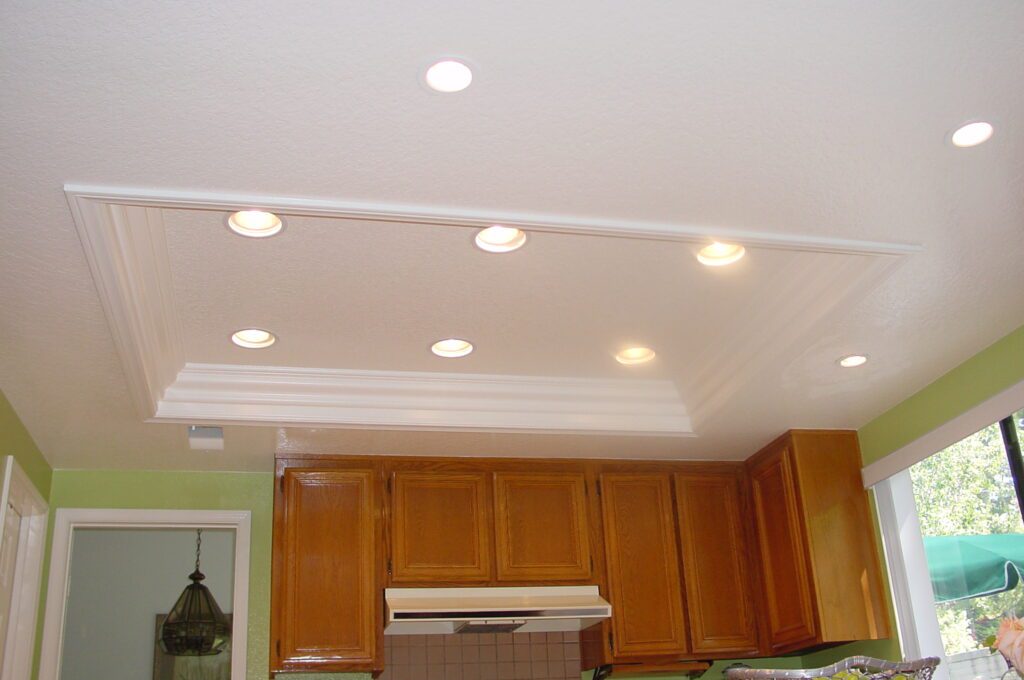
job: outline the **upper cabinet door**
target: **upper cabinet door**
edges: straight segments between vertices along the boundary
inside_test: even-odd
[[[773,652],[795,649],[816,642],[817,636],[812,585],[806,555],[806,538],[800,512],[791,452],[788,445],[756,460],[750,470],[754,508],[761,559],[764,595],[767,612],[771,648]]]
[[[613,652],[616,657],[660,656],[686,653],[687,649],[672,497],[671,480],[669,474],[622,473],[607,473],[600,476],[602,509],[604,524],[609,593],[612,606]]]
[[[757,630],[751,593],[746,517],[743,471],[739,469],[717,472],[675,474],[676,502],[693,653],[699,655],[734,657],[741,655],[756,655],[758,649]]]
[[[513,473],[499,472],[494,474],[497,571],[498,580],[509,581],[532,580],[587,580],[591,574],[591,561],[588,531],[585,476],[581,473]]]
[[[392,582],[484,582],[492,579],[492,561],[490,541],[490,516],[487,477],[484,473],[398,472],[392,477]]]
[[[278,495],[279,502],[275,514],[274,624],[272,654],[274,671],[301,670],[352,671],[373,669],[377,645],[379,598],[376,574],[376,503],[372,472],[368,470],[332,470],[286,469]]]

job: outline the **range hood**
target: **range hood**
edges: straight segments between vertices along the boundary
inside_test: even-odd
[[[577,631],[590,627],[611,616],[611,605],[599,595],[597,585],[579,586],[445,588],[389,588],[385,590],[386,622],[384,634],[389,635],[507,632],[536,632]]]

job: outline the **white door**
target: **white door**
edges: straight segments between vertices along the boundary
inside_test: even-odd
[[[8,624],[11,617],[11,605],[15,579],[15,569],[17,561],[21,530],[22,516],[12,504],[8,503],[3,521],[2,538],[0,542],[0,641],[7,641]],[[7,644],[0,646],[0,668],[2,666]]]

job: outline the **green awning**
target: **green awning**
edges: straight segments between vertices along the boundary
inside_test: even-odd
[[[930,575],[936,602],[947,602],[997,593],[1013,589],[1021,581],[1021,574],[1024,569],[1024,534],[993,534],[987,535],[935,536],[923,537]]]

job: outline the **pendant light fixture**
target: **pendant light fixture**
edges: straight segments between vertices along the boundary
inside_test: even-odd
[[[166,653],[175,656],[205,656],[219,654],[226,646],[231,633],[227,618],[220,609],[209,589],[200,582],[206,578],[200,570],[201,537],[202,529],[197,529],[195,571],[188,577],[193,581],[184,590],[165,619],[160,631],[160,646]]]

